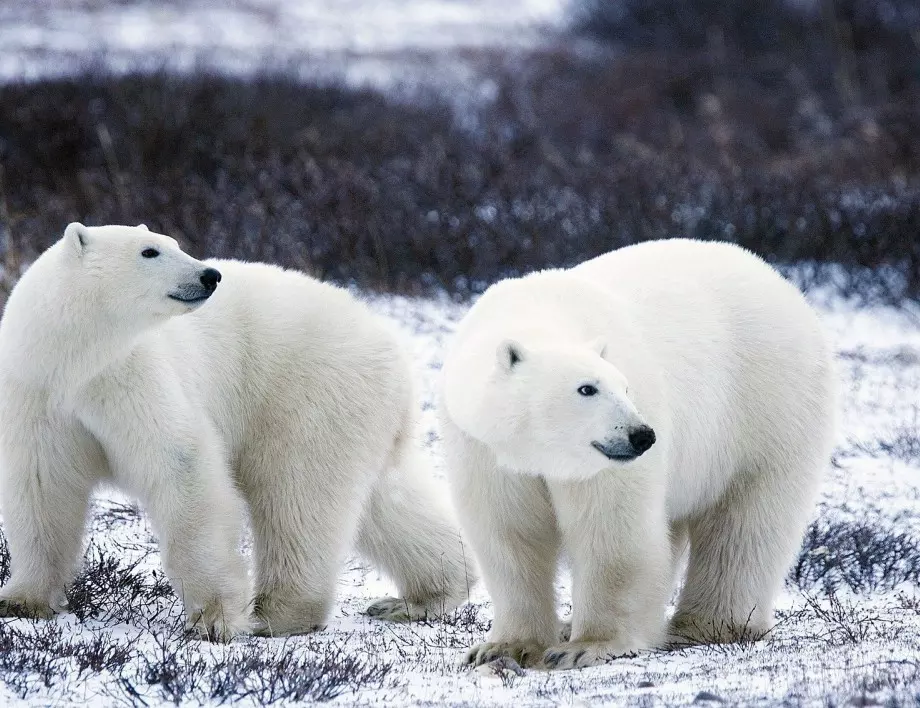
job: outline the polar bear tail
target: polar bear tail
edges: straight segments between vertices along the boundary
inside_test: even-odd
[[[395,621],[409,621],[444,615],[468,599],[470,589],[477,579],[472,555],[465,547],[452,508],[447,500],[447,490],[436,485],[412,436],[401,434],[396,441],[390,464],[373,489],[364,510],[357,538],[357,549],[393,580],[401,597],[380,599],[367,609],[369,616]]]

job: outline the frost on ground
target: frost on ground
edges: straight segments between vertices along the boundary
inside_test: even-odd
[[[817,297],[838,351],[842,416],[836,449],[812,523],[781,600],[777,626],[762,642],[695,648],[670,653],[648,652],[593,669],[556,673],[507,671],[479,673],[460,664],[467,647],[484,639],[492,611],[482,587],[471,588],[471,603],[441,621],[396,625],[369,620],[361,613],[371,600],[394,592],[387,580],[356,558],[342,572],[334,613],[325,631],[304,637],[272,640],[244,638],[220,647],[184,638],[180,608],[161,571],[155,539],[142,512],[114,491],[99,495],[83,567],[69,595],[71,612],[48,622],[4,619],[0,625],[0,703],[29,705],[64,704],[193,704],[238,701],[253,705],[321,700],[346,705],[513,705],[682,704],[720,700],[744,704],[916,704],[920,699],[920,536],[920,324],[904,310],[856,308],[835,298]],[[447,301],[383,296],[370,299],[374,308],[401,323],[417,363],[423,414],[419,431],[437,476],[444,477],[433,408],[442,348],[465,307]],[[563,615],[568,612],[569,583],[564,571],[557,582]],[[0,548],[0,578],[5,580],[8,558]]]

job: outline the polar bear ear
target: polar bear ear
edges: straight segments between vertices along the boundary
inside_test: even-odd
[[[600,337],[593,340],[589,343],[589,347],[598,354],[601,358],[605,358],[607,350],[607,343],[606,338]]]
[[[498,363],[501,369],[505,371],[510,371],[525,358],[524,350],[518,342],[509,339],[502,342],[499,346],[497,352]]]
[[[149,231],[149,229],[146,225],[146,224],[141,223],[137,225],[137,228],[147,231]]]
[[[77,255],[82,255],[86,248],[89,240],[89,235],[87,227],[78,222],[72,222],[66,228],[64,234],[64,240]]]

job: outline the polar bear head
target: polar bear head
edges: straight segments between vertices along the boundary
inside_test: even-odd
[[[601,340],[587,344],[542,344],[530,346],[506,339],[498,347],[494,368],[486,387],[473,394],[479,400],[474,406],[461,406],[468,414],[461,427],[492,449],[500,464],[516,470],[558,479],[584,479],[608,468],[628,464],[649,450],[655,444],[655,432],[646,422],[630,398],[628,381],[618,368],[606,358],[606,346]]]
[[[143,326],[196,309],[212,295],[221,279],[220,272],[183,252],[174,239],[148,230],[146,226],[112,226],[87,227],[79,223],[71,223],[66,229],[61,244],[69,278],[68,285],[113,322],[127,322]]]

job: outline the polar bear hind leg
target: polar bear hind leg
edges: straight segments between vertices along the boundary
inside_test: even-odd
[[[250,509],[256,577],[256,634],[268,636],[303,634],[323,629],[332,606],[338,577],[356,533],[361,511],[374,483],[374,470],[382,468],[388,451],[360,428],[363,419],[356,415],[352,426],[342,424],[343,416],[325,416],[340,422],[323,427],[311,421],[324,420],[324,408],[305,405],[302,411],[280,411],[265,432],[256,432],[240,463],[240,480]]]
[[[769,633],[773,625],[773,603],[796,551],[813,505],[814,478],[823,461],[815,455],[809,455],[787,470],[787,474],[753,475],[729,489],[717,504],[689,521],[690,553],[686,578],[670,628],[669,645],[721,643],[759,639]]]
[[[367,608],[367,615],[384,620],[404,622],[443,616],[468,599],[470,589],[477,579],[472,553],[465,548],[449,506],[439,498],[439,490],[429,481],[421,453],[414,449],[409,440],[397,442],[397,460],[375,486],[364,510],[357,538],[357,549],[395,582],[400,597],[381,598]]]

